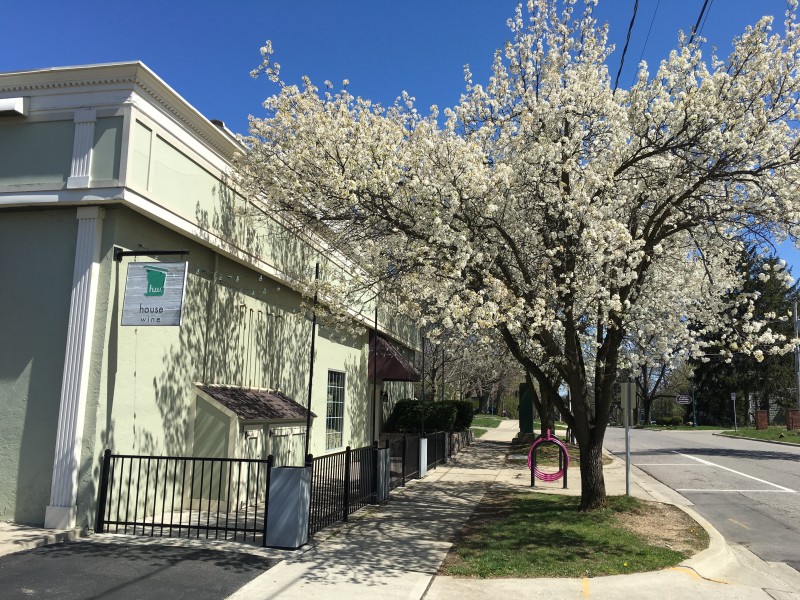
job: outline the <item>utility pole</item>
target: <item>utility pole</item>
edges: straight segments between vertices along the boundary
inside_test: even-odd
[[[794,346],[795,362],[796,390],[797,398],[797,408],[800,409],[800,346],[798,346],[798,304],[796,299],[794,302],[793,317],[794,324],[795,344]]]
[[[310,348],[309,371],[308,400],[306,419],[305,450],[305,456],[309,456],[310,440],[311,414],[312,400],[312,389],[314,370],[315,344],[316,332],[317,327],[316,322],[316,309],[318,301],[318,293],[315,288],[315,293],[313,299],[313,307],[311,331],[311,343]],[[318,261],[315,266],[315,283],[318,282],[320,274],[320,266]]]

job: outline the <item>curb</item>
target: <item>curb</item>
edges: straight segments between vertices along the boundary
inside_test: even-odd
[[[691,507],[691,502],[683,496],[669,488],[652,476],[633,465],[631,471],[631,481],[636,483],[656,501],[675,506],[689,516],[705,530],[709,537],[709,547],[684,560],[679,565],[693,570],[703,578],[714,580],[715,573],[724,571],[725,567],[736,560],[727,542],[720,532],[709,522]],[[624,460],[604,449],[612,458],[615,463],[619,463],[624,469]],[[666,488],[670,492],[665,494],[652,489],[652,483]],[[677,495],[685,499],[685,504],[676,503],[670,499],[670,495]],[[657,494],[661,499],[656,499]]]
[[[775,440],[769,440],[758,438],[754,438],[742,436],[734,436],[721,433],[714,433],[711,435],[733,439],[746,440],[774,444],[795,447],[800,447],[800,443],[786,442]]]
[[[84,528],[75,528],[73,529],[60,531],[52,533],[45,533],[41,530],[33,529],[31,533],[35,532],[33,539],[17,540],[12,540],[0,545],[0,556],[3,556],[34,549],[45,546],[57,544],[65,542],[73,541],[79,538],[88,537],[88,531]]]

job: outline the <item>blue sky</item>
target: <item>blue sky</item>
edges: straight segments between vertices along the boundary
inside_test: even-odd
[[[406,0],[397,3],[378,0],[229,0],[225,2],[173,0],[122,2],[115,0],[93,1],[38,0],[3,3],[0,43],[0,72],[82,64],[141,60],[207,117],[221,119],[235,132],[245,133],[248,114],[262,115],[261,102],[276,90],[265,77],[254,81],[248,74],[259,62],[259,47],[270,38],[285,81],[295,82],[305,73],[320,86],[326,79],[336,83],[350,79],[350,92],[389,105],[404,89],[414,96],[422,113],[433,103],[442,108],[456,103],[463,88],[463,66],[469,62],[476,82],[486,81],[493,52],[508,38],[506,20],[513,15],[516,0]],[[653,67],[675,46],[678,30],[689,31],[698,18],[704,0],[641,0],[619,86],[629,86],[641,56]],[[781,28],[786,0],[710,0],[701,35],[726,55],[733,37],[764,14],[774,15]],[[598,18],[610,24],[610,38],[618,47],[609,61],[612,77],[616,74],[635,0],[599,0]],[[781,253],[800,275],[800,252],[783,247]]]

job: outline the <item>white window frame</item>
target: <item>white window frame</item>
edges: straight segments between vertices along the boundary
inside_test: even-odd
[[[326,435],[325,444],[326,450],[334,449],[343,447],[345,391],[346,379],[344,372],[332,370],[328,370],[328,379],[326,391],[326,411],[325,415]]]

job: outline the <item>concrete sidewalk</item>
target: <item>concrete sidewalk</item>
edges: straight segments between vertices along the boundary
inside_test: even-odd
[[[476,443],[460,452],[451,462],[430,472],[424,480],[414,481],[393,492],[389,502],[351,514],[350,521],[319,532],[311,543],[293,552],[235,546],[280,562],[228,597],[235,600],[344,598],[351,600],[382,598],[470,600],[514,597],[543,598],[663,599],[682,596],[715,599],[800,599],[800,573],[781,563],[765,563],[742,547],[729,546],[718,532],[690,508],[686,499],[634,468],[630,493],[638,497],[679,505],[709,531],[711,547],[675,568],[656,572],[606,577],[562,579],[509,579],[475,580],[435,575],[458,533],[490,486],[529,488],[530,474],[524,462],[505,463],[506,448],[518,429],[518,421],[506,420]],[[607,491],[610,495],[625,494],[625,465],[617,459],[604,469]],[[538,492],[550,494],[580,494],[580,476],[578,468],[569,469],[569,490],[562,490],[560,482],[537,487]],[[127,537],[128,543],[187,543],[182,540],[135,538]],[[15,544],[5,542],[10,530],[0,527],[0,553]],[[111,542],[115,536],[92,536],[96,542]],[[26,531],[37,540],[44,530]]]
[[[641,498],[680,505],[710,532],[711,547],[675,568],[651,573],[579,579],[509,579],[475,580],[435,575],[456,534],[491,486],[529,487],[530,479],[526,464],[506,465],[504,461],[507,445],[518,430],[518,422],[508,420],[489,432],[477,443],[459,453],[450,463],[431,472],[424,480],[412,482],[385,504],[360,513],[346,525],[322,533],[328,537],[288,558],[229,597],[234,600],[346,598],[350,600],[381,598],[480,600],[511,597],[544,598],[662,599],[669,597],[690,597],[716,599],[800,599],[800,574],[786,565],[763,562],[743,548],[729,547],[719,533],[688,506],[686,499],[640,472],[633,474],[631,493]],[[608,494],[625,494],[624,464],[616,460],[604,470]],[[562,490],[560,483],[538,488],[543,493],[580,494],[580,477],[578,468],[570,468],[568,490]]]

